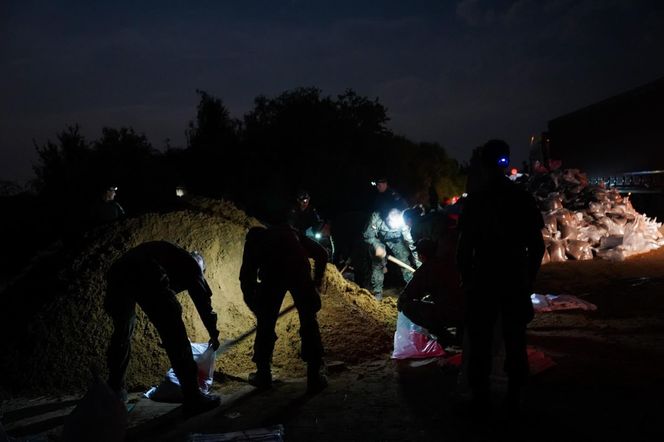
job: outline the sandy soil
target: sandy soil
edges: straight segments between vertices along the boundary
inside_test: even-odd
[[[660,423],[664,406],[664,250],[658,250],[620,262],[590,261],[545,264],[536,287],[538,292],[573,294],[597,305],[597,312],[558,312],[538,314],[529,329],[529,342],[555,360],[556,366],[531,378],[522,419],[507,422],[500,408],[504,385],[495,384],[493,417],[487,423],[476,423],[467,415],[464,402],[455,394],[457,371],[431,363],[418,368],[390,361],[395,307],[393,297],[380,303],[330,269],[327,274],[320,320],[329,360],[342,361],[330,375],[330,387],[314,397],[304,395],[303,363],[298,358],[297,317],[288,315],[281,319],[275,364],[280,381],[271,391],[256,392],[242,380],[250,368],[250,339],[219,359],[217,390],[225,395],[224,407],[185,421],[173,406],[163,406],[141,399],[130,415],[129,440],[185,440],[190,433],[217,433],[282,424],[288,441],[389,440],[425,441],[434,440],[603,440],[664,440],[664,431]],[[238,253],[244,232],[253,220],[218,216],[209,207],[207,212],[178,212],[132,221],[138,223],[101,236],[91,252],[82,256],[96,258],[76,261],[70,270],[81,276],[73,286],[91,288],[70,291],[83,313],[68,318],[52,309],[73,303],[54,302],[33,316],[43,322],[50,315],[54,324],[82,330],[67,338],[73,341],[57,351],[64,352],[105,341],[108,326],[84,293],[94,293],[101,282],[98,272],[116,255],[139,239],[135,232],[151,232],[154,236],[173,225],[173,239],[202,250],[208,261],[216,258],[218,267],[213,289],[230,297],[215,300],[219,308],[226,306],[224,333],[231,338],[254,325],[248,313],[232,295],[238,265],[228,253]],[[62,374],[75,372],[86,379],[86,364],[103,356],[100,347],[84,351],[87,357],[57,356],[53,362],[36,356],[47,354],[52,359],[47,344],[34,344],[39,350],[26,368],[28,374],[10,374],[13,380],[29,379],[45,369],[56,370],[59,364],[69,364],[33,388],[23,388],[1,406],[6,415],[3,423],[13,435],[41,434],[57,440],[64,416],[73,406],[80,383],[63,385]],[[161,377],[166,362],[147,326],[140,340],[148,348],[134,358],[146,366],[131,366],[136,386],[152,384]],[[221,246],[217,239],[201,241],[196,229],[207,238],[218,238],[218,232],[232,232],[230,246]],[[25,396],[35,392],[44,396],[67,391],[71,396],[33,398],[29,403]],[[33,339],[45,326],[19,329]],[[59,339],[46,338],[48,345],[62,343]],[[184,235],[176,224],[191,226]],[[66,333],[48,329],[61,340]],[[194,216],[201,224],[186,224]],[[24,336],[20,343],[32,343]],[[73,316],[72,309],[62,311]]]
[[[105,289],[105,274],[112,262],[127,250],[143,242],[158,239],[171,241],[188,249],[201,251],[207,262],[206,277],[214,293],[212,304],[219,317],[220,339],[232,339],[255,327],[255,319],[242,300],[238,277],[246,231],[259,223],[228,203],[198,198],[190,201],[180,209],[168,213],[150,214],[91,232],[75,247],[56,249],[38,261],[1,294],[0,301],[0,333],[11,338],[0,341],[1,362],[0,395],[37,395],[83,391],[90,380],[90,370],[105,374],[105,350],[113,327],[102,308]],[[320,314],[320,323],[325,346],[331,359],[354,363],[366,360],[389,350],[395,302],[377,303],[367,291],[343,279],[334,266],[328,265],[322,291],[323,309]],[[128,373],[129,389],[141,392],[159,381],[169,366],[165,353],[158,345],[158,334],[140,310]],[[304,374],[304,367],[299,358],[299,327],[297,314],[293,311],[283,316],[278,325],[274,364],[276,373]],[[242,375],[254,367],[251,358],[253,339],[246,339],[218,360],[217,370],[230,375]],[[193,342],[205,342],[209,339],[190,299],[184,293],[179,297],[190,338]],[[284,308],[293,301],[288,296]],[[351,336],[354,344],[348,346]]]

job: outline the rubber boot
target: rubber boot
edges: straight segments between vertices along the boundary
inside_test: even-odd
[[[189,417],[206,412],[218,407],[221,403],[221,398],[217,395],[209,394],[205,394],[196,388],[195,392],[189,392],[184,394],[183,409],[185,417]]]
[[[326,374],[326,369],[324,363],[320,361],[308,363],[307,370],[307,394],[315,394],[325,389],[328,385],[328,380]]]
[[[270,365],[257,365],[257,371],[249,374],[248,379],[248,383],[254,386],[259,389],[267,389],[272,387],[272,377]]]

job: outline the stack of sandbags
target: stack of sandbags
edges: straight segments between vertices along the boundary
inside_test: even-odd
[[[589,185],[586,175],[575,169],[559,170],[533,176],[526,184],[537,200],[543,215],[545,226],[542,231],[547,247],[542,263],[559,262],[569,259],[584,260],[597,256],[604,259],[621,260],[632,255],[649,251],[664,245],[664,240],[659,230],[661,224],[636,211],[627,197],[622,197],[617,190]]]

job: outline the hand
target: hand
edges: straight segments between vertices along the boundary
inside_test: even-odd
[[[386,252],[385,248],[381,246],[377,246],[375,250],[375,256],[379,258],[383,258],[386,256]]]
[[[212,345],[213,350],[216,351],[218,350],[220,346],[220,342],[218,338],[219,337],[214,337],[210,339],[209,344],[211,347]]]

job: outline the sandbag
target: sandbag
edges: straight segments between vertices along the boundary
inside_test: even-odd
[[[548,211],[552,211],[562,209],[563,205],[562,203],[562,199],[558,193],[551,193],[543,202],[543,208]]]
[[[544,213],[543,217],[545,229],[552,233],[556,232],[558,229],[557,218],[555,214],[555,212],[549,212],[545,214]]]
[[[566,254],[572,257],[577,260],[588,260],[593,259],[593,254],[590,245],[586,242],[579,240],[572,239],[567,241],[566,248]]]
[[[615,248],[622,245],[623,241],[623,235],[608,235],[610,236],[603,237],[600,241],[600,249],[610,249]]]
[[[578,231],[577,227],[575,225],[567,223],[564,223],[560,225],[560,239],[567,240],[575,240],[577,239]]]
[[[550,262],[562,262],[567,260],[565,251],[564,242],[560,240],[553,240],[549,246],[548,250],[550,257]]]
[[[392,356],[393,359],[413,359],[437,357],[445,354],[444,350],[436,340],[434,340],[426,329],[415,324],[402,312],[398,312],[396,330],[394,336],[394,350]]]
[[[198,367],[198,379],[199,389],[205,394],[209,393],[213,380],[216,353],[208,343],[191,343],[193,357]],[[143,394],[145,397],[158,402],[164,402],[179,403],[183,401],[183,396],[179,381],[173,369],[168,370],[163,381],[157,387],[153,387]]]

